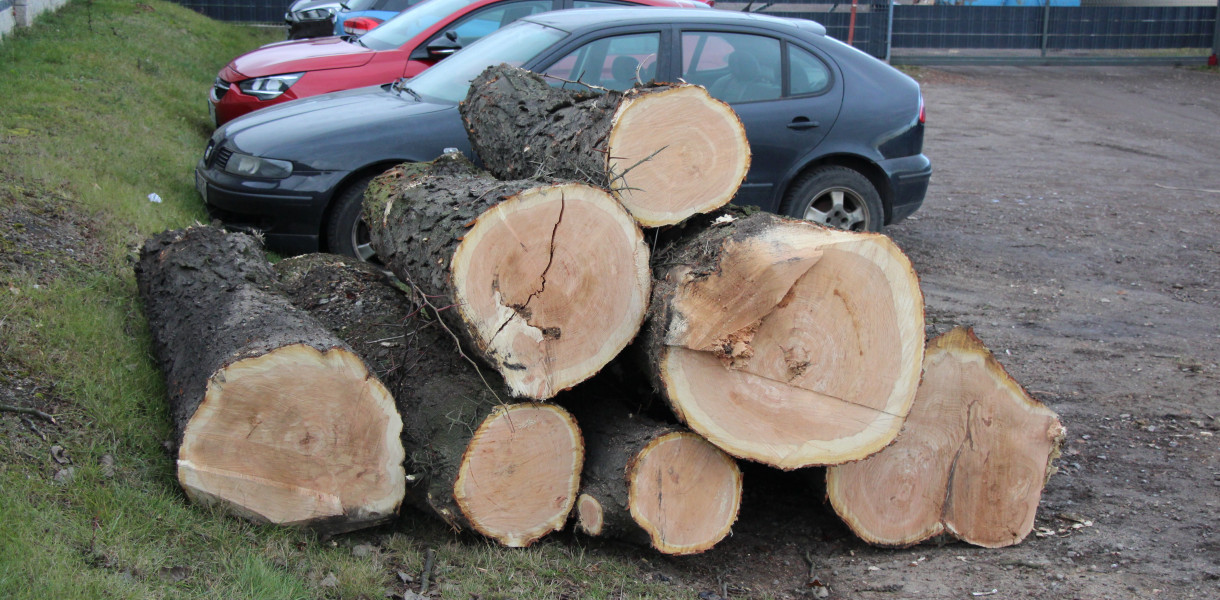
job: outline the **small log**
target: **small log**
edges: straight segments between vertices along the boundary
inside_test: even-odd
[[[392,519],[404,496],[403,449],[399,438],[402,425],[388,392],[351,349],[308,315],[271,291],[276,279],[258,241],[244,234],[229,234],[212,227],[196,227],[157,235],[144,244],[134,271],[158,358],[164,373],[175,430],[179,482],[192,502],[221,505],[236,515],[277,524],[306,526],[329,534],[370,526]]]
[[[970,329],[958,328],[929,342],[924,364],[925,376],[902,433],[894,444],[864,461],[828,468],[826,492],[837,514],[864,540],[881,546],[908,547],[944,532],[972,544],[993,548],[1017,544],[1031,532],[1041,492],[1051,473],[1065,433],[1056,413],[1029,396],[1005,371]]]
[[[610,191],[644,227],[676,224],[690,216],[715,210],[732,200],[749,169],[750,151],[743,125],[729,106],[711,97],[703,87],[684,84],[652,84],[620,92],[577,91],[552,87],[539,75],[504,64],[490,67],[475,79],[460,108],[472,145],[487,168],[499,178],[509,180],[539,177],[582,181]]]
[[[912,402],[919,378],[923,349],[923,301],[910,260],[884,235],[844,232],[759,212],[745,217],[737,212],[693,219],[670,239],[660,241],[655,257],[655,282],[649,318],[641,343],[654,384],[685,424],[731,455],[788,469],[853,461],[875,453],[894,439]]]
[[[727,535],[737,517],[742,492],[742,474],[734,460],[699,436],[682,428],[663,424],[636,414],[614,400],[578,398],[573,401],[573,411],[584,432],[588,454],[582,478],[581,494],[576,505],[576,528],[589,535],[611,537],[651,546],[659,552],[674,555],[694,554],[708,550]]]
[[[393,393],[403,418],[403,444],[407,451],[408,497],[418,506],[440,517],[456,529],[474,531],[510,547],[526,546],[564,525],[575,501],[584,455],[583,442],[575,420],[560,407],[536,403],[505,404],[509,391],[495,371],[481,370],[461,354],[451,336],[434,317],[435,310],[396,287],[376,267],[347,258],[317,254],[291,258],[276,264],[285,294],[298,306],[307,310],[361,352]]]
[[[427,164],[404,165],[388,171],[372,182],[365,200],[365,215],[372,231],[373,246],[389,268],[439,307],[441,318],[460,339],[463,348],[502,374],[513,395],[543,401],[595,374],[633,339],[642,323],[650,289],[648,250],[638,226],[606,192],[578,183],[544,185],[529,181],[497,181],[454,152]]]

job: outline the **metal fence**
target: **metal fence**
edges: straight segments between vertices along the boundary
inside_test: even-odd
[[[783,0],[783,4],[766,4],[762,12],[773,15],[811,19],[826,25],[829,35],[844,41],[851,39],[854,46],[874,56],[900,64],[930,64],[959,62],[1014,63],[1180,63],[1203,62],[1220,47],[1219,7],[1215,6],[1056,6],[1053,1],[1047,6],[896,5],[891,2],[871,4],[829,3],[825,0]],[[181,4],[219,20],[281,23],[289,0],[176,0]],[[747,5],[720,3],[721,8],[740,10]]]
[[[242,22],[265,23],[283,23],[286,10],[292,0],[173,0],[179,4],[217,20]]]

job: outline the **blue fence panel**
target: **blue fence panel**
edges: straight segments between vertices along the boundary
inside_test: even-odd
[[[930,49],[1037,49],[1041,47],[1042,16],[1046,9],[1039,7],[945,6],[895,5],[894,10],[893,48]]]
[[[886,38],[888,21],[887,4],[858,5],[854,29],[853,46],[875,57],[884,58],[886,54]],[[847,43],[851,27],[850,5],[838,5],[830,11],[786,12],[765,11],[767,15],[813,20],[827,28],[827,35]]]

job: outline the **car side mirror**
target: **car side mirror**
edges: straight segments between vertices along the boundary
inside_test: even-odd
[[[432,41],[426,47],[429,58],[439,60],[451,55],[460,50],[462,46],[455,31],[451,30],[445,32],[443,36]]]

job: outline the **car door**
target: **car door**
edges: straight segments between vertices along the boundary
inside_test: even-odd
[[[734,203],[757,205],[769,210],[779,210],[776,188],[786,178],[798,161],[805,160],[832,128],[841,108],[843,91],[833,63],[809,49],[782,38],[764,33],[707,29],[684,29],[681,33],[681,76],[684,81],[704,85],[711,95],[730,104],[745,126],[752,153],[751,168]]]

